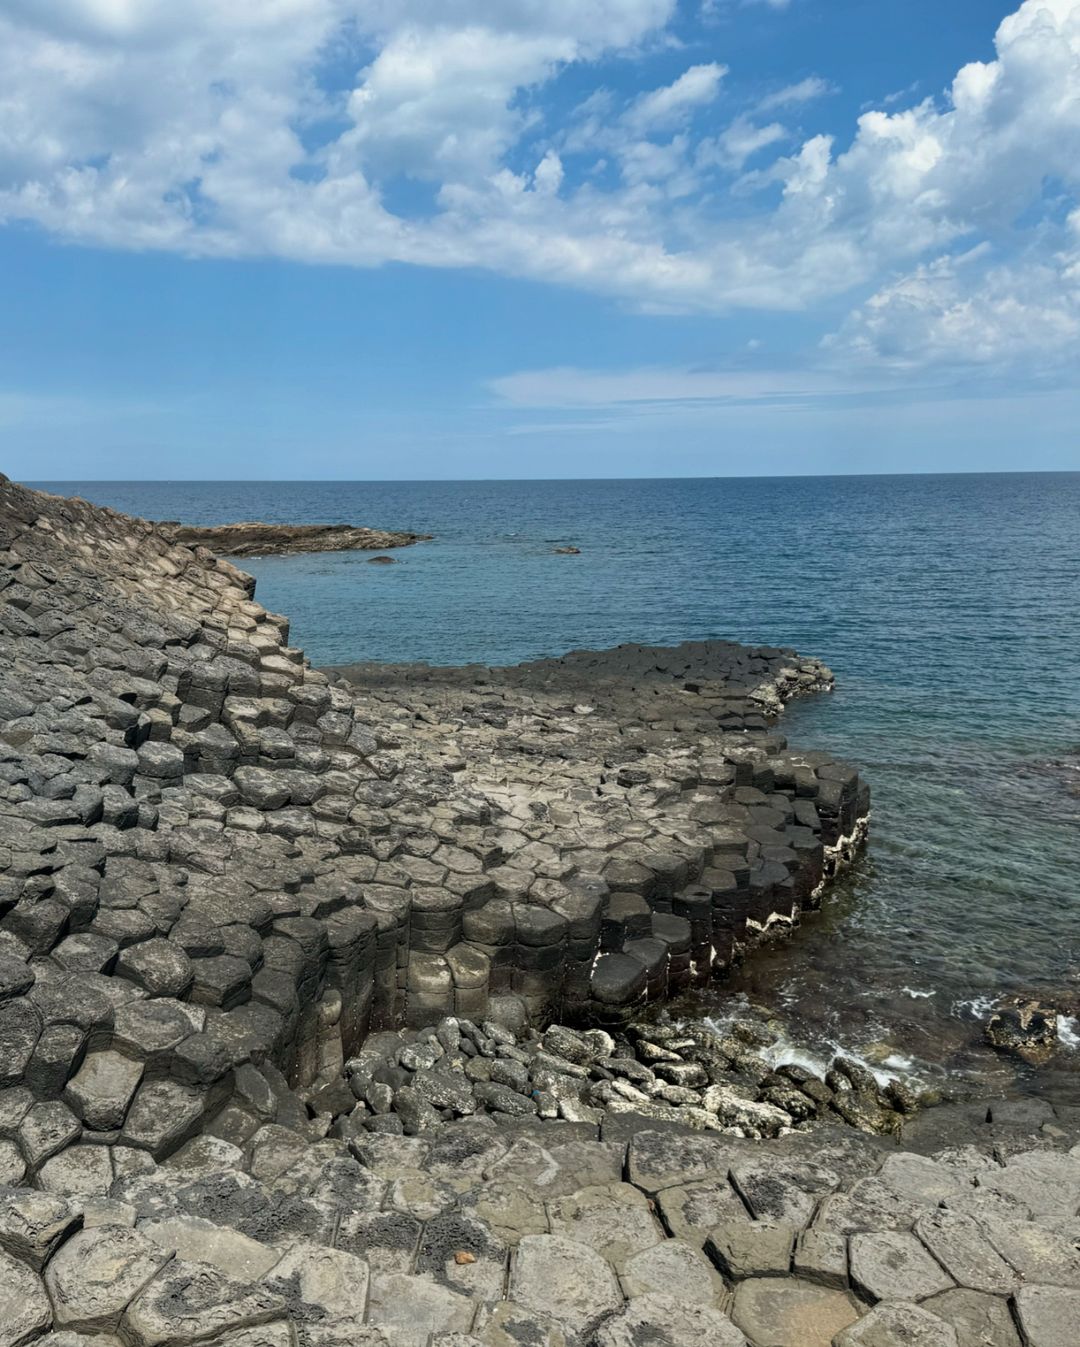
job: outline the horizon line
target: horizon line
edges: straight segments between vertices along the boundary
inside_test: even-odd
[[[308,477],[294,478],[224,477],[107,477],[101,478],[81,477],[12,479],[30,487],[82,483],[90,485],[128,484],[133,485],[187,485],[314,484],[363,485],[474,484],[597,482],[746,481],[882,478],[1018,476],[1080,476],[1080,469],[1003,469],[934,471],[735,474],[541,477],[455,477],[369,478]]]

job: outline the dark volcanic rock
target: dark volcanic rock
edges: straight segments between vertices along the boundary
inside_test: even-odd
[[[325,524],[285,525],[260,522],[246,522],[217,526],[190,526],[171,522],[159,524],[162,534],[173,542],[186,547],[204,547],[219,555],[247,556],[357,550],[380,551],[390,548],[408,546],[431,539],[432,535],[380,530],[341,524]],[[389,561],[393,558],[372,558]]]

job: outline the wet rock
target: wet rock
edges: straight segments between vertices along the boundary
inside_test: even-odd
[[[1035,1064],[1045,1062],[1057,1046],[1057,1010],[1033,1000],[1014,1000],[1004,1003],[995,1010],[986,1025],[986,1038],[995,1048],[1013,1053]]]

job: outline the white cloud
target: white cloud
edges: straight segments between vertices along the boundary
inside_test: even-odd
[[[62,237],[115,247],[169,249],[194,255],[257,256],[368,266],[392,260],[431,266],[469,266],[580,287],[644,308],[720,312],[734,308],[801,309],[846,293],[871,293],[831,348],[896,365],[921,342],[941,360],[1005,359],[1027,330],[1067,339],[1074,319],[1072,247],[1042,200],[1050,189],[1074,209],[1080,192],[1080,0],[1025,0],[998,30],[996,59],[960,69],[946,99],[863,114],[847,138],[811,134],[776,157],[786,131],[764,113],[807,104],[828,90],[813,76],[729,114],[718,131],[713,110],[726,70],[718,61],[693,64],[671,83],[628,100],[599,88],[569,117],[547,96],[559,72],[615,54],[632,56],[666,32],[676,0],[229,0],[7,0],[0,15],[0,219],[34,222]],[[403,173],[430,184],[434,209],[412,215],[391,210],[393,181]],[[963,270],[947,258],[985,241],[996,260]]]
[[[849,316],[842,329],[823,344],[827,352],[858,364],[904,371],[960,367],[988,372],[1024,370],[1044,378],[1074,373],[1080,353],[1080,227],[1080,215],[1074,221],[1072,242],[1045,256],[1006,264],[990,262],[981,247],[968,257],[938,259],[886,284]]]
[[[623,118],[628,126],[640,132],[678,125],[693,111],[712,102],[716,97],[727,68],[717,63],[691,66],[671,84],[641,95]]]
[[[518,372],[493,381],[490,387],[500,400],[519,407],[554,410],[629,408],[668,404],[803,403],[817,398],[847,396],[855,392],[879,391],[890,386],[878,381],[854,379],[830,370],[789,370],[761,368],[714,370],[650,367],[619,371],[588,370],[572,366]]]
[[[817,76],[810,76],[796,83],[790,84],[759,100],[757,106],[758,112],[767,112],[786,107],[801,105],[816,100],[833,92],[832,87],[827,81]]]
[[[699,146],[697,160],[699,164],[717,163],[737,173],[742,170],[748,159],[769,146],[787,138],[788,133],[783,126],[776,122],[761,126],[755,124],[745,117],[739,117],[714,140],[704,142]]]

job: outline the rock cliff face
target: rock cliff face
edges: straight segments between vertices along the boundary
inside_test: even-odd
[[[389,531],[343,525],[285,525],[256,522],[246,522],[217,526],[199,526],[183,525],[169,521],[158,524],[161,534],[172,542],[188,548],[204,547],[218,555],[246,557],[358,550],[375,551],[410,546],[422,541],[430,541],[432,535],[398,531]]]
[[[1080,1270],[1067,1236],[1080,1202],[1080,1159],[1019,1151],[1006,1111],[956,1123],[967,1148],[936,1164],[913,1155],[883,1158],[881,1138],[835,1129],[789,1131],[804,1080],[789,1073],[765,1105],[741,1088],[702,1084],[755,1068],[743,1045],[655,1031],[628,1048],[620,1025],[647,1002],[709,975],[768,930],[791,923],[860,835],[868,800],[855,772],[820,755],[791,753],[766,719],[788,695],[828,685],[828,671],[789,652],[710,645],[572,656],[513,671],[354,669],[350,685],[311,668],[239,570],[153,525],[0,481],[0,1304],[0,1347],[194,1347],[634,1347],[638,1344],[817,1347],[921,1341],[955,1345],[974,1319],[1015,1347],[1008,1295],[1027,1342],[1071,1342]],[[712,1129],[708,1136],[635,1112],[639,1095]],[[1069,1145],[1065,1119],[1012,1113],[1023,1135],[1046,1121],[1046,1144]],[[532,1037],[528,1017],[610,1025]],[[766,1155],[747,1134],[783,1132]],[[836,1079],[821,1101],[859,1087]]]

